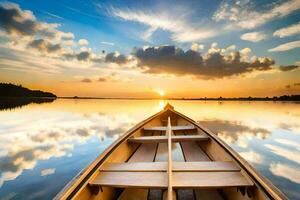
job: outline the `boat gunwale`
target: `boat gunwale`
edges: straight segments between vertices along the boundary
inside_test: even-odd
[[[175,110],[171,110],[177,114],[184,119],[193,124],[200,129],[210,137],[226,151],[238,164],[241,168],[245,170],[247,174],[255,184],[257,186],[264,191],[264,192],[269,198],[274,199],[279,199],[288,200],[288,199],[284,193],[260,173],[253,167],[242,157],[234,150],[214,133],[207,128],[203,126],[199,123],[190,118]]]
[[[91,162],[73,178],[67,183],[68,184],[59,191],[53,199],[57,200],[58,199],[70,199],[75,196],[80,189],[84,186],[88,184],[88,180],[113,151],[121,144],[127,139],[135,132],[142,128],[143,128],[143,126],[163,113],[169,109],[164,109],[160,111],[141,121],[134,126],[126,132],[119,138],[106,148],[96,159]]]

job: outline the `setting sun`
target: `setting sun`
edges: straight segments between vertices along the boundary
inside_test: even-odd
[[[159,89],[155,91],[162,97],[165,96],[165,91],[161,89]]]

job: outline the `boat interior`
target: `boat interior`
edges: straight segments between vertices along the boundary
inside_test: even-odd
[[[154,116],[146,122],[142,122],[132,129],[111,149],[106,152],[105,156],[98,158],[94,165],[90,166],[89,176],[85,177],[86,181],[82,181],[83,183],[76,192],[71,199],[126,199],[135,200],[150,199],[148,200],[175,199],[183,200],[190,199],[204,200],[239,199],[269,199],[263,191],[258,188],[253,179],[249,175],[223,147],[214,140],[204,131],[200,128],[169,108]]]

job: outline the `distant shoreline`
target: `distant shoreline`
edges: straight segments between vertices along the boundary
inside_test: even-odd
[[[196,100],[201,101],[300,101],[300,95],[293,95],[289,96],[287,95],[283,95],[285,96],[267,98],[253,97],[249,97],[229,98],[183,98],[143,98],[121,97],[76,97],[56,97],[59,99],[101,99],[106,100],[104,99],[126,100],[173,100],[192,101]]]
[[[12,99],[15,101],[19,99],[34,99],[32,100],[39,99],[54,99],[58,98],[63,99],[105,99],[128,100],[171,100],[194,101],[194,100],[201,101],[296,101],[300,101],[300,94],[294,95],[287,95],[268,97],[250,97],[252,96],[246,97],[225,97],[211,98],[207,97],[191,98],[183,98],[161,97],[146,98],[128,97],[94,97],[66,96],[62,96],[58,97],[54,94],[50,92],[46,92],[39,90],[31,90],[22,86],[23,85],[17,85],[9,83],[0,83],[0,100]]]

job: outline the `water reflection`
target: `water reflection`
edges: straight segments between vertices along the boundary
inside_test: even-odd
[[[0,111],[3,110],[11,110],[16,108],[20,108],[23,106],[33,103],[39,104],[46,103],[50,103],[54,101],[56,99],[54,98],[15,98],[11,97],[13,98],[0,98]]]
[[[22,124],[22,130],[18,127],[11,127],[2,129],[0,134],[1,140],[1,150],[0,167],[1,171],[0,186],[2,185],[4,181],[13,180],[21,174],[23,170],[34,168],[38,160],[47,160],[53,157],[73,156],[71,153],[74,147],[73,142],[85,143],[91,136],[95,136],[102,141],[109,137],[115,137],[124,132],[132,126],[134,121],[126,116],[120,115],[108,115],[100,114],[69,116],[59,112],[53,112],[51,120],[47,118],[45,113],[45,118],[38,120],[39,126],[32,126],[32,124]],[[9,124],[11,122],[5,121]]]
[[[162,109],[167,102],[162,100],[64,100],[60,99],[47,104],[29,104],[17,110],[5,110],[0,112],[0,198],[17,199],[50,199],[71,179],[82,169],[112,143],[118,137],[138,122]],[[224,102],[220,104],[216,102],[194,101],[171,101],[170,103],[179,111],[196,120],[216,133],[262,173],[285,192],[292,199],[300,199],[300,182],[299,178],[300,168],[300,109],[299,104],[274,102]],[[60,182],[56,183],[59,177]]]
[[[298,168],[292,167],[286,164],[276,163],[277,164],[272,163],[270,166],[270,170],[275,176],[279,176],[287,179],[295,183],[296,183],[300,184],[300,168]]]
[[[206,127],[208,127],[222,139],[226,142],[229,143],[238,143],[240,147],[246,148],[248,145],[248,140],[252,138],[252,137],[256,137],[260,139],[266,139],[271,133],[271,131],[264,128],[258,127],[251,127],[246,125],[239,121],[235,121],[215,120],[207,120],[198,122]]]

